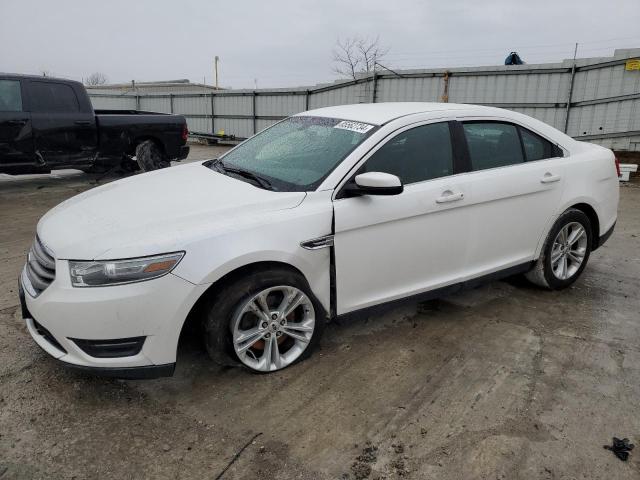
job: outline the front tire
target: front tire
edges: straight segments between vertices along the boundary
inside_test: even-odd
[[[552,290],[565,289],[576,281],[586,266],[591,252],[593,235],[590,220],[584,212],[576,209],[568,209],[556,220],[547,237],[540,256],[532,270],[526,273],[525,277],[535,285]]]
[[[311,291],[305,278],[299,273],[284,269],[251,272],[226,286],[209,300],[206,307],[205,328],[205,343],[210,356],[217,363],[223,365],[242,365],[253,372],[266,373],[281,370],[308,357],[319,342],[326,323],[326,316],[323,308]]]

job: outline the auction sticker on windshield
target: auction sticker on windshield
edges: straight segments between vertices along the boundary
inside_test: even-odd
[[[366,133],[375,126],[368,124],[359,122],[351,121],[342,121],[337,124],[333,127],[336,128],[343,129],[352,131],[360,133]]]

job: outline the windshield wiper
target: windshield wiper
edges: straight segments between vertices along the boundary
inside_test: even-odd
[[[227,165],[225,165],[223,161],[219,160],[211,164],[217,169],[222,172],[227,173],[231,173],[245,178],[253,181],[258,184],[261,188],[268,190],[274,190],[274,189],[270,181],[265,178],[247,170]]]

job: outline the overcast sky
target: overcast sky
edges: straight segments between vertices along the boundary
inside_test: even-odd
[[[528,64],[572,58],[574,42],[580,42],[578,57],[611,55],[615,47],[640,47],[640,0],[428,0],[330,0],[316,1],[294,0],[207,0],[0,0],[0,71],[31,73],[49,72],[54,75],[80,80],[95,71],[105,72],[110,82],[162,80],[184,78],[199,82],[212,83],[214,55],[220,56],[220,83],[224,87],[253,88],[256,79],[259,88],[279,86],[311,85],[332,80],[332,49],[337,39],[355,35],[377,37],[390,51],[383,63],[392,68],[446,67],[501,64],[510,51],[517,50]]]

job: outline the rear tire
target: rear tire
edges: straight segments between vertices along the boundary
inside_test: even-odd
[[[540,256],[532,269],[524,275],[532,283],[545,289],[556,290],[566,288],[576,281],[586,266],[591,252],[593,234],[590,221],[587,215],[578,209],[568,209],[556,220],[547,237]]]
[[[325,310],[313,294],[305,278],[295,271],[280,268],[271,270],[254,271],[237,279],[221,289],[207,301],[205,308],[204,328],[205,342],[210,357],[217,363],[224,366],[243,366],[256,373],[267,373],[281,370],[307,358],[319,343],[327,320]],[[282,308],[287,292],[291,293],[290,308],[299,300],[298,305],[286,315],[287,308]],[[267,292],[263,309],[260,302],[254,299]],[[246,337],[246,341],[239,340]]]
[[[136,160],[141,170],[145,172],[170,167],[170,162],[165,157],[161,150],[155,142],[151,140],[146,140],[138,145],[136,148]]]

